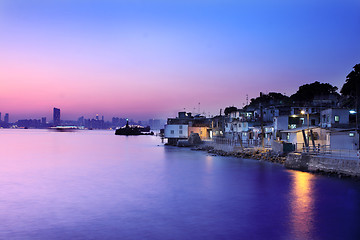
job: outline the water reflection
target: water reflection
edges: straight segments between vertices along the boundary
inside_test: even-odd
[[[293,177],[292,188],[290,198],[290,220],[293,238],[298,239],[311,239],[313,232],[313,221],[314,215],[313,208],[314,210],[313,185],[313,180],[314,176],[311,174],[303,172],[293,171],[291,176]]]
[[[207,155],[205,159],[206,169],[207,173],[211,173],[213,169],[213,157],[209,155]]]

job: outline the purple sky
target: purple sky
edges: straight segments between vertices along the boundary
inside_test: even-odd
[[[171,117],[182,110],[197,112],[199,101],[201,112],[213,115],[231,104],[241,108],[246,102],[246,94],[251,98],[258,96],[260,91],[265,92],[275,91],[292,95],[300,85],[316,81],[327,82],[340,88],[354,65],[360,62],[360,1],[354,1],[243,1],[139,1],[89,1],[61,0],[43,1],[21,0],[2,0],[0,4],[0,113],[9,112],[11,121],[23,118],[51,117],[53,107],[61,108],[63,119],[75,119],[80,116],[93,117],[97,112],[108,120],[114,116],[142,119]]]

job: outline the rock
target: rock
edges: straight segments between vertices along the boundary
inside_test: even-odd
[[[177,142],[177,146],[180,147],[190,147],[191,145],[188,140],[180,140]]]
[[[202,143],[201,139],[198,133],[191,133],[191,134],[188,140],[191,145],[198,145]]]

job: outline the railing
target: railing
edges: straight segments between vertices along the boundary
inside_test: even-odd
[[[241,141],[237,139],[231,139],[216,137],[214,137],[212,141],[215,143],[220,144],[224,144],[234,146],[238,146],[247,148],[254,147],[262,147],[262,143],[260,139],[253,139],[243,140]],[[269,142],[266,138],[264,141],[264,146],[265,148],[269,148],[271,147],[270,140]]]
[[[296,144],[296,148],[295,151],[298,152],[306,152],[312,154],[321,155],[325,155],[329,157],[340,158],[344,158],[358,160],[360,159],[360,153],[358,150],[348,149],[332,149],[331,150],[330,145],[322,145],[312,146],[306,147],[305,144],[301,143],[300,144]]]

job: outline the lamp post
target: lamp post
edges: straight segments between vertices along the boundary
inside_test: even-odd
[[[309,145],[310,147],[309,138],[310,131],[309,126],[309,111],[307,108],[307,111],[303,110],[301,112],[302,115],[305,115],[306,112],[307,116],[307,138],[308,150],[309,152]]]

